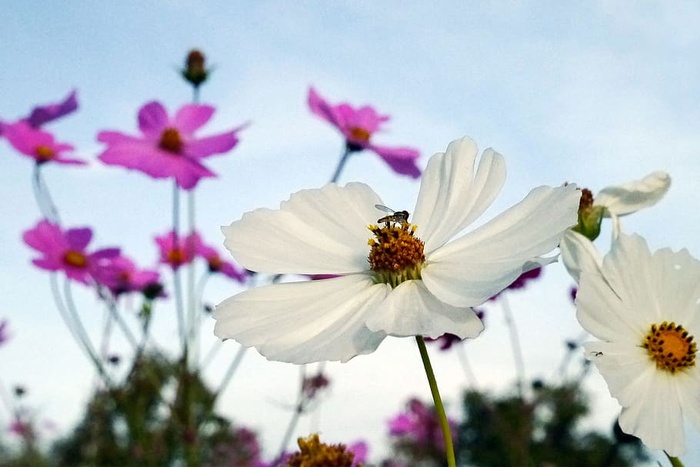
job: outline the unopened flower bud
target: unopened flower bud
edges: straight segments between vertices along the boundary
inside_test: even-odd
[[[583,189],[580,201],[578,213],[578,223],[572,230],[583,235],[592,241],[599,237],[601,224],[604,212],[604,207],[594,205],[594,199],[591,191],[587,189]]]
[[[185,64],[185,67],[182,71],[182,77],[196,88],[204,82],[207,78],[209,73],[205,66],[205,56],[200,50],[193,49],[188,53]]]

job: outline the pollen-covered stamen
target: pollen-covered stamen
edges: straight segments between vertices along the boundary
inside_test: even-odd
[[[83,253],[76,251],[70,250],[65,253],[63,258],[64,264],[77,268],[85,268],[88,262],[87,257]]]
[[[41,145],[36,148],[35,153],[37,157],[38,162],[40,163],[49,161],[55,157],[55,151],[47,146]]]
[[[174,128],[168,128],[163,131],[159,145],[159,147],[164,150],[170,152],[174,154],[179,154],[181,151],[184,143],[178,130]]]
[[[369,239],[368,243],[371,247],[368,259],[371,269],[375,272],[374,279],[376,283],[386,283],[394,287],[407,280],[420,279],[422,266],[425,260],[424,251],[424,242],[415,236],[416,225],[405,222],[400,223],[388,222],[381,227],[374,225],[368,225],[369,230],[373,233],[375,238]]]
[[[646,336],[643,345],[647,350],[650,357],[656,364],[657,369],[674,373],[694,366],[697,350],[697,346],[694,340],[694,336],[690,335],[681,325],[677,325],[673,322],[669,323],[665,321],[659,325],[653,324]]]

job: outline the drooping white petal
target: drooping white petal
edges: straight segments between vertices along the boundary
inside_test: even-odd
[[[253,346],[268,359],[300,364],[323,361],[347,361],[355,356],[373,352],[385,337],[386,333],[370,331],[365,325],[368,316],[374,313],[391,289],[388,285],[380,284],[375,285],[369,275],[359,274],[323,280],[276,284],[247,290],[226,300],[217,306],[214,315],[216,322],[214,334],[221,339],[234,339],[246,347]]]
[[[340,274],[358,272],[368,269],[367,257],[369,252],[367,241],[370,236],[367,225],[376,221],[377,212],[374,206],[382,201],[371,188],[361,183],[351,183],[343,187],[329,184],[320,189],[302,190],[292,195],[288,201],[283,202],[278,210],[260,209],[244,214],[241,219],[221,229],[225,236],[225,245],[240,265],[255,272],[292,274]]]
[[[683,415],[689,418],[697,430],[700,430],[700,391],[697,390],[700,388],[700,368],[695,367],[681,373],[676,376],[678,380],[677,388],[681,405],[683,411]]]
[[[435,338],[448,332],[463,338],[473,338],[479,335],[484,327],[482,322],[476,315],[472,309],[467,307],[460,308],[454,307],[439,301],[420,280],[409,280],[396,287],[373,315],[368,318],[367,325],[370,330],[381,332],[397,337],[420,336]]]
[[[421,274],[428,289],[440,300],[457,307],[476,306],[502,290],[524,272],[552,261],[538,257],[552,251],[559,243],[564,232],[576,222],[580,192],[573,184],[556,188],[540,187],[533,190],[519,203],[477,229],[427,255],[426,262]]]
[[[671,181],[669,174],[661,171],[655,171],[640,180],[636,180],[622,185],[606,187],[597,194],[594,199],[595,204],[606,207],[605,215],[609,216],[612,214],[618,216],[630,214],[655,204],[664,196],[670,187]]]
[[[578,283],[580,278],[581,271],[585,271],[593,273],[601,274],[600,270],[602,263],[602,256],[589,239],[582,235],[570,229],[565,232],[560,245],[560,248],[562,260],[567,270],[573,279]]]
[[[505,161],[502,156],[491,149],[487,149],[482,156],[475,173],[475,162],[477,155],[477,147],[473,140],[466,137],[450,143],[445,153],[438,153],[431,157],[423,174],[419,195],[411,222],[418,226],[417,234],[425,243],[425,252],[429,253],[444,244],[480,216],[491,204],[502,188],[506,175]]]

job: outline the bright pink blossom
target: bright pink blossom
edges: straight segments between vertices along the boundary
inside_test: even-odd
[[[351,444],[347,445],[346,450],[354,455],[352,467],[356,466],[367,462],[369,448],[367,443],[363,441],[358,441]]]
[[[373,151],[379,155],[395,172],[415,178],[420,177],[421,172],[416,163],[420,153],[416,149],[405,147],[392,148],[373,144],[370,140],[374,134],[379,131],[381,124],[391,119],[388,115],[380,115],[373,107],[367,106],[356,108],[346,103],[332,105],[321,97],[314,88],[310,88],[308,98],[309,107],[313,113],[335,126],[345,137],[348,150],[357,151],[368,149]]]
[[[20,120],[27,122],[33,128],[37,129],[45,124],[62,117],[75,111],[78,108],[77,93],[74,89],[62,102],[41,105],[33,108],[29,116]],[[0,121],[0,135],[2,135],[5,124]]]
[[[159,248],[160,258],[161,263],[170,265],[171,269],[178,269],[180,266],[191,263],[195,257],[197,246],[201,241],[198,234],[194,233],[184,237],[176,235],[174,231],[171,231],[166,234],[159,236],[155,238]]]
[[[408,411],[404,413],[400,413],[389,421],[390,436],[406,438],[412,441],[422,447],[434,446],[444,450],[444,440],[437,415],[434,410],[417,399],[410,399],[407,405]],[[457,424],[454,420],[448,418],[448,422],[450,426],[453,437],[456,432]]]
[[[122,255],[120,255],[110,260],[100,267],[94,272],[94,276],[97,282],[109,289],[112,294],[116,297],[122,294],[132,292],[142,292],[153,285],[160,284],[160,276],[158,272],[152,270],[138,269],[132,260]]]
[[[4,136],[13,147],[22,154],[33,158],[37,164],[41,164],[49,162],[53,162],[65,164],[85,164],[85,162],[77,159],[65,157],[63,153],[74,150],[73,145],[56,142],[54,136],[50,133],[33,127],[26,121],[22,120],[14,123],[3,125],[4,132]]]
[[[196,137],[194,133],[210,120],[215,110],[213,106],[193,104],[183,105],[172,118],[168,116],[166,109],[161,103],[155,101],[145,104],[138,112],[138,125],[142,134],[138,138],[114,131],[103,131],[98,134],[98,140],[108,145],[107,149],[98,158],[107,165],[116,165],[140,171],[154,178],[174,178],[180,187],[187,190],[194,188],[200,179],[217,176],[201,163],[200,159],[216,154],[226,153],[238,143],[238,132],[242,127],[223,133],[207,137]]]
[[[93,273],[99,268],[100,264],[118,256],[121,251],[117,248],[106,248],[90,253],[86,250],[92,236],[92,230],[88,228],[74,228],[63,231],[58,225],[46,220],[41,220],[34,228],[24,232],[23,239],[26,244],[41,253],[41,257],[32,260],[33,264],[42,269],[53,271],[63,271],[69,279],[88,284]]]
[[[196,245],[196,255],[206,260],[207,262],[209,271],[213,273],[221,273],[241,283],[245,282],[247,275],[246,271],[229,261],[224,260],[216,249],[204,243],[200,240]]]

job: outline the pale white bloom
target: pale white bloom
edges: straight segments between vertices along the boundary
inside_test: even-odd
[[[532,190],[521,202],[462,237],[452,240],[490,206],[502,187],[506,177],[504,157],[488,148],[477,163],[478,148],[470,138],[452,141],[444,153],[435,154],[428,162],[410,223],[377,220],[386,214],[374,207],[383,201],[368,185],[353,182],[343,187],[334,184],[295,193],[276,210],[260,209],[245,214],[242,219],[222,228],[226,246],[241,265],[253,271],[275,274],[334,274],[340,277],[321,280],[275,284],[245,291],[217,305],[215,335],[255,347],[269,359],[298,363],[331,360],[346,361],[359,354],[372,353],[387,335],[437,337],[447,332],[463,337],[476,337],[484,327],[471,308],[495,295],[527,270],[552,262],[553,258],[540,257],[556,248],[564,231],[575,224],[580,193],[575,186],[541,187]]]
[[[577,300],[577,317],[583,327],[601,341],[584,344],[586,356],[593,361],[606,381],[611,394],[623,406],[619,421],[622,431],[639,437],[650,449],[662,449],[674,456],[682,455],[685,447],[684,418],[689,420],[700,429],[700,370],[696,361],[697,346],[695,342],[700,332],[700,263],[684,249],[678,252],[662,249],[652,254],[641,237],[621,234],[602,261],[599,271],[581,270]]]
[[[601,190],[595,197],[595,205],[604,207],[603,216],[612,218],[613,226],[613,239],[621,232],[619,218],[653,205],[660,201],[670,188],[671,178],[666,172],[656,171],[641,179],[620,185],[607,187]]]
[[[632,181],[624,184],[610,186],[603,189],[593,198],[593,205],[587,211],[591,216],[606,217],[610,217],[613,224],[613,241],[621,232],[619,217],[624,216],[654,205],[664,197],[670,187],[671,177],[666,172],[655,171],[641,179]],[[602,256],[588,238],[574,231],[568,231],[564,236],[560,245],[563,263],[571,276],[578,283],[581,270],[587,270],[591,272],[599,270]]]

